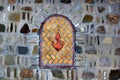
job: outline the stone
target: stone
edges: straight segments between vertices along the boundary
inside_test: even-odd
[[[120,0],[108,0],[109,3],[114,4],[119,3],[120,1]]]
[[[14,13],[10,13],[8,17],[10,21],[12,21],[19,22],[20,20],[20,16],[21,16],[19,12],[12,12]]]
[[[11,4],[15,3],[17,1],[15,0],[8,0],[8,3]]]
[[[5,65],[14,65],[15,64],[14,57],[12,54],[7,54],[5,57]]]
[[[0,46],[3,42],[3,37],[4,36],[0,35]]]
[[[4,9],[4,7],[2,6],[0,6],[0,11],[3,11]]]
[[[99,62],[99,66],[102,67],[110,67],[111,63],[109,58],[105,56],[101,56]]]
[[[105,8],[103,7],[98,7],[98,12],[101,13],[105,11]]]
[[[85,53],[90,54],[97,54],[97,52],[95,48],[95,47],[92,46],[92,47],[87,48],[85,51]]]
[[[85,0],[86,3],[93,4],[94,2],[94,0]]]
[[[107,17],[108,23],[113,24],[118,24],[120,16],[120,15],[116,14],[107,14],[106,19]]]
[[[117,33],[120,34],[120,28]]]
[[[33,27],[32,32],[38,32],[39,30],[40,29],[34,28]]]
[[[35,3],[42,3],[44,1],[40,0],[35,0]]]
[[[115,55],[116,55],[120,56],[120,48],[116,48],[115,51]]]
[[[35,45],[33,49],[32,54],[38,54],[38,52],[39,50],[37,45]]]
[[[4,77],[4,72],[2,68],[3,67],[0,67],[0,80],[3,80],[1,78]]]
[[[33,71],[32,70],[27,68],[23,68],[20,72],[20,77],[23,78],[33,78]]]
[[[27,7],[22,7],[21,10],[30,11],[32,11],[32,7],[26,6]]]
[[[51,71],[53,76],[56,78],[63,79],[64,77],[64,76],[61,70],[56,69],[52,69]]]
[[[90,80],[94,78],[95,76],[96,75],[92,72],[88,71],[83,71],[82,75],[82,79],[86,80]]]
[[[18,53],[24,55],[28,53],[28,47],[20,46],[18,46]]]
[[[120,69],[115,69],[117,70],[111,70],[109,74],[109,80],[119,80],[120,78]]]
[[[93,16],[89,15],[85,15],[82,21],[84,23],[88,23],[92,22],[93,18]]]
[[[103,39],[105,40],[102,41],[102,43],[107,44],[112,44],[112,38],[111,37],[107,37]]]
[[[5,32],[5,25],[4,24],[0,24],[0,32]]]
[[[0,65],[3,65],[3,58],[4,57],[0,56]]]
[[[75,52],[79,54],[82,53],[82,49],[81,46],[76,46],[75,48]]]
[[[30,32],[30,30],[28,24],[25,23],[23,27],[21,28],[20,33],[26,34]]]
[[[103,34],[105,34],[106,33],[105,28],[104,26],[100,26],[97,28],[97,32]]]
[[[71,3],[71,0],[61,0],[61,3]]]
[[[18,36],[14,34],[8,34],[5,38],[7,43],[10,45],[12,45],[16,43],[17,43],[17,38]]]

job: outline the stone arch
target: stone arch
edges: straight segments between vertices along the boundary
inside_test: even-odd
[[[75,46],[75,31],[74,26],[70,20],[69,21],[68,17],[61,15],[57,14],[53,14],[53,15],[48,16],[43,22],[41,25],[40,30],[40,34],[39,32],[40,38],[40,67],[43,68],[73,68],[74,66],[74,58],[75,48],[74,50]]]

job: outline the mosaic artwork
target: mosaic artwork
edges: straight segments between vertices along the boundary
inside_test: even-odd
[[[75,34],[73,25],[68,18],[62,15],[60,15],[54,14],[56,15],[52,15],[48,17],[42,25],[41,27],[40,34],[40,54],[41,58],[40,56],[41,61],[40,62],[40,66],[46,68],[69,68],[74,66],[74,39],[75,41],[74,34]]]

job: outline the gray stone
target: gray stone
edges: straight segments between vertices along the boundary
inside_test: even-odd
[[[14,57],[12,54],[7,54],[5,57],[5,65],[14,65],[15,64]]]
[[[86,49],[85,52],[85,53],[90,54],[97,54],[97,52],[95,48],[96,47],[90,47]]]
[[[3,57],[1,55],[0,58],[0,65],[3,65],[2,60],[3,62]]]
[[[105,11],[105,8],[103,7],[98,7],[98,12],[101,13]]]
[[[120,48],[116,48],[115,51],[115,55],[116,55],[120,56]]]
[[[92,22],[93,18],[93,16],[91,15],[87,15],[89,14],[85,15],[82,21],[84,23],[88,23]]]
[[[109,58],[104,56],[101,56],[99,62],[99,66],[102,67],[110,67],[111,63]]]
[[[4,36],[0,35],[0,46],[3,42],[3,37]]]
[[[14,13],[10,13],[8,19],[9,17],[10,22],[11,21],[19,22],[20,20],[20,13],[18,12],[12,12]]]
[[[5,32],[5,25],[4,24],[0,24],[0,32]]]
[[[64,76],[61,70],[56,69],[52,69],[51,71],[53,76],[57,78],[62,79],[64,78]]]
[[[86,80],[90,80],[94,78],[95,76],[96,75],[92,72],[88,71],[83,71],[82,75],[82,79]]]
[[[18,48],[18,53],[24,55],[28,53],[28,47],[20,46]]]

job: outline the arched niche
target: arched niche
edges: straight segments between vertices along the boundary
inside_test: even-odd
[[[39,36],[40,36],[40,65],[41,68],[73,68],[74,66],[74,58],[75,48],[74,50],[75,46],[75,31],[74,26],[70,20],[69,21],[68,17],[62,15],[56,14],[52,15],[51,15],[46,18],[41,25],[40,30]]]

